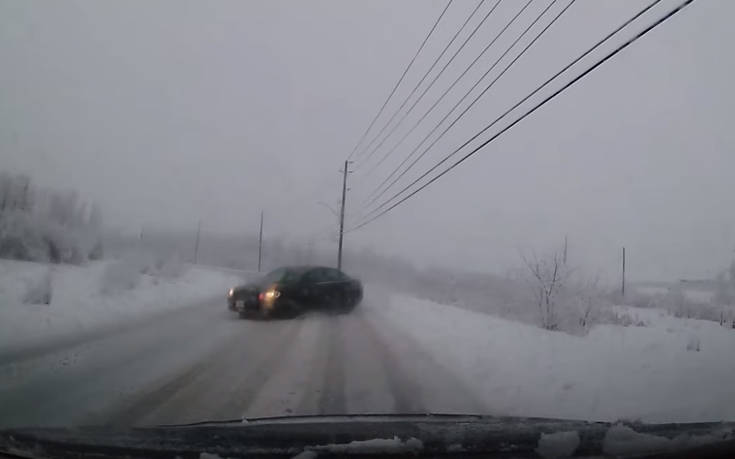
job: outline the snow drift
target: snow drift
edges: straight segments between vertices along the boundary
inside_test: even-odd
[[[377,324],[389,323],[411,338],[440,364],[456,375],[490,407],[493,414],[611,421],[626,419],[652,422],[735,421],[735,366],[730,364],[735,343],[735,331],[710,321],[677,318],[662,310],[616,307],[619,313],[630,315],[638,326],[596,325],[584,336],[574,336],[455,307],[395,294],[378,299],[374,297],[375,289],[366,288],[365,316]]]
[[[139,255],[117,260],[94,262],[82,266],[68,265],[50,265],[42,263],[0,260],[0,349],[4,350],[53,341],[58,338],[88,332],[105,325],[115,324],[200,303],[218,297],[223,298],[228,288],[243,280],[243,276],[234,273],[187,265],[171,260],[163,261],[149,260]]]

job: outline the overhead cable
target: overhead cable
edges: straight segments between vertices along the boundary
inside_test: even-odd
[[[494,135],[485,141],[415,190],[368,220],[350,229],[352,231],[361,228],[389,212],[427,187],[485,147],[517,124],[592,72],[613,57],[663,23],[681,11],[695,0],[686,0],[650,25],[597,61],[580,74],[525,112],[518,118]],[[437,164],[432,170],[452,157],[455,151]]]
[[[403,101],[390,118],[383,126],[362,151],[363,152],[369,150],[376,140],[380,138],[388,127],[392,124],[396,117],[403,109],[408,102],[448,50],[485,0],[482,0],[469,15],[441,52],[435,59],[429,68]],[[376,151],[395,130],[391,130],[376,147],[372,149],[368,155],[364,157],[361,161],[368,161]]]
[[[439,23],[451,4],[453,0],[449,0],[439,16],[422,42],[420,46],[394,86],[390,93],[373,119],[351,152],[348,156],[348,160],[352,158],[377,120],[383,112],[388,103],[391,99],[413,64],[433,33]]]
[[[425,156],[431,149],[498,81],[545,33],[577,0],[571,0],[520,52],[505,67],[434,140],[413,162],[389,183],[387,187],[381,189],[413,156],[421,147],[475,89],[500,62],[558,0],[552,0],[547,6],[535,19],[511,44],[505,51],[436,125],[372,193],[366,205],[371,205],[379,199]]]

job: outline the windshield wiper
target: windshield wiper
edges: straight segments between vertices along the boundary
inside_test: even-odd
[[[467,419],[498,419],[498,416],[475,414],[451,413],[434,413],[430,412],[420,413],[413,412],[409,413],[380,413],[352,414],[309,414],[287,415],[247,418],[247,417],[219,420],[205,420],[178,424],[161,424],[153,427],[166,428],[185,427],[207,425],[243,424],[258,423],[311,420],[330,419],[337,419],[345,421],[352,419],[359,419],[374,420],[379,418],[408,419],[413,419],[417,420],[433,418],[438,419],[456,419],[460,418]]]

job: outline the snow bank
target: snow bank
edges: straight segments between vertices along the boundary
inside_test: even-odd
[[[386,439],[380,438],[357,441],[341,444],[333,444],[309,446],[306,449],[310,451],[320,452],[324,452],[335,455],[370,455],[387,454],[394,455],[416,453],[420,452],[423,448],[423,443],[419,440],[413,437],[403,440],[396,436]]]
[[[90,263],[84,266],[64,265],[50,265],[41,263],[0,260],[0,351],[36,344],[78,333],[90,331],[98,327],[136,319],[147,315],[192,305],[219,296],[222,301],[228,288],[242,281],[242,275],[176,263],[141,264],[140,260],[125,259]],[[50,278],[49,305],[43,300],[43,287]]]
[[[571,457],[581,442],[578,432],[574,431],[568,432],[559,432],[548,434],[541,434],[536,452],[542,457],[546,459],[553,459],[558,458]]]
[[[709,321],[676,318],[660,310],[619,307],[619,312],[633,315],[635,321],[647,325],[627,327],[612,325],[600,325],[592,328],[587,336],[574,336],[467,310],[401,295],[393,295],[386,301],[365,300],[366,317],[393,325],[411,337],[441,364],[458,376],[484,401],[493,414],[568,418],[608,421],[632,419],[648,422],[677,422],[735,420],[735,366],[732,361],[735,344],[735,331]]]

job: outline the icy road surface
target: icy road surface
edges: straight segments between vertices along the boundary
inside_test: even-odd
[[[35,357],[22,356],[18,361],[7,355],[0,363],[0,426],[57,425],[150,425],[276,415],[407,412],[486,412],[490,411],[460,381],[423,351],[415,341],[395,329],[391,324],[368,316],[370,311],[360,306],[350,315],[334,316],[312,314],[293,320],[267,321],[240,320],[227,311],[223,300],[210,302],[163,317],[159,316],[143,325]]]
[[[639,326],[597,325],[586,336],[574,336],[405,295],[381,293],[380,289],[367,285],[365,301],[349,315],[310,314],[293,320],[263,321],[241,320],[226,310],[223,297],[112,328],[102,328],[70,340],[14,351],[0,348],[0,427],[42,425],[151,425],[283,415],[436,412],[548,417],[608,421],[633,418],[648,422],[734,421],[735,413],[735,367],[732,363],[735,330],[714,322],[676,318],[661,310],[622,308]]]

